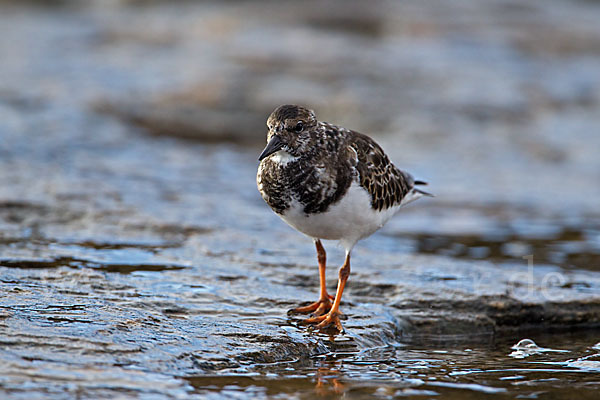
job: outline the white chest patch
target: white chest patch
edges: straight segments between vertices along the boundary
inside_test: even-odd
[[[274,162],[279,164],[283,166],[289,163],[290,162],[297,160],[297,157],[293,156],[287,152],[283,150],[279,150],[271,156],[271,160]]]
[[[351,249],[357,241],[370,235],[380,228],[397,212],[400,207],[396,206],[386,210],[378,211],[372,209],[370,195],[354,181],[343,197],[335,204],[330,206],[326,212],[306,215],[301,204],[297,200],[293,201],[290,208],[281,217],[286,223],[308,236],[328,240],[339,240],[346,249]]]

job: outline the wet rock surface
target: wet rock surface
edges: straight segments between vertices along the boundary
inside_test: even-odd
[[[197,397],[311,398],[315,396],[457,396],[556,394],[592,398],[597,390],[600,313],[600,161],[598,157],[600,116],[600,31],[596,22],[600,9],[594,2],[561,1],[520,4],[496,0],[464,5],[348,2],[280,3],[123,2],[47,7],[1,3],[0,174],[0,393],[14,398]],[[256,157],[264,142],[264,119],[277,104],[293,102],[308,104],[324,119],[374,134],[397,164],[426,180],[437,197],[411,205],[374,236],[358,244],[353,254],[352,272],[342,305],[346,333],[333,337],[308,331],[285,312],[302,301],[315,301],[319,284],[312,242],[286,226],[266,206],[255,189]],[[327,243],[331,292],[344,254],[334,243]],[[514,356],[510,346],[531,337],[533,345]]]

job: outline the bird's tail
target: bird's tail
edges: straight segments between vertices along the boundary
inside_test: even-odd
[[[412,191],[420,194],[424,196],[435,197],[434,195],[430,193],[417,188],[413,188]],[[429,184],[428,183],[424,181],[416,180],[414,182],[415,187],[416,185],[420,185],[425,186]]]
[[[419,185],[427,185],[427,183],[423,181],[418,181],[418,180],[413,182],[413,186],[414,185],[411,189],[402,200],[400,204],[402,206],[403,206],[412,202],[424,196],[433,197],[434,197],[434,195],[425,191],[422,190],[415,187],[414,186]]]

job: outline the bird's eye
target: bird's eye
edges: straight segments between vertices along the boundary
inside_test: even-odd
[[[298,132],[302,131],[304,127],[304,126],[302,122],[298,122],[295,127],[295,131]]]

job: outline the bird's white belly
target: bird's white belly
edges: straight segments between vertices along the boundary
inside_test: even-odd
[[[370,235],[383,226],[397,211],[399,206],[393,207],[387,210],[377,211],[371,208],[371,198],[367,191],[354,182],[339,201],[328,208],[325,212],[306,215],[300,202],[294,201],[291,206],[281,217],[288,224],[308,236],[328,240],[339,240],[346,249],[351,249],[357,241]]]

